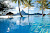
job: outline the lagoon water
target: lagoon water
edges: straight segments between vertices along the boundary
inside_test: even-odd
[[[33,15],[28,16],[30,17],[26,16],[28,17],[17,17],[6,19],[0,19],[0,33],[50,33],[50,15],[47,15],[43,17],[39,15],[40,16],[35,15],[37,16]]]

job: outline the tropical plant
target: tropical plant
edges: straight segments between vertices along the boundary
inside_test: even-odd
[[[21,2],[23,6],[24,4],[25,8],[28,7],[28,10],[30,6],[34,6],[30,4],[32,4],[31,1],[33,0],[11,0],[13,1],[11,2],[15,1],[15,3],[18,1],[19,13],[20,11],[21,18],[22,16],[20,10],[20,6]],[[28,12],[29,14],[29,9]]]
[[[21,15],[20,8],[20,0],[12,0],[12,2],[15,1],[15,3],[18,1],[19,12],[22,18],[24,16]]]
[[[28,3],[29,4],[28,7],[28,15],[29,13],[29,8],[34,6],[32,4],[34,3],[30,3],[33,1],[31,0],[29,0]]]
[[[22,3],[23,4],[27,3],[27,0],[12,0],[12,2],[15,1],[15,3],[18,1],[19,12],[21,16],[22,18],[23,16],[21,15],[20,8],[20,4]]]
[[[26,7],[24,8],[28,7],[28,15],[29,13],[29,8],[35,6],[31,4],[35,4],[30,2],[32,2],[32,0],[27,0],[27,3],[25,5]],[[29,18],[29,15],[28,16]]]
[[[42,14],[43,16],[43,11],[46,9],[50,9],[48,5],[49,4],[50,4],[50,2],[49,2],[46,0],[38,0],[37,2],[41,4],[40,9],[41,11],[42,9]],[[48,3],[47,4],[47,2],[48,2]]]

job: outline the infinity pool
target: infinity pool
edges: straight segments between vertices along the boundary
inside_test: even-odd
[[[31,16],[31,15],[28,17],[15,17],[11,19],[0,19],[0,33],[50,33],[50,15],[47,15],[43,17],[41,16],[36,16],[38,15],[34,16],[36,15],[32,16],[34,15]]]

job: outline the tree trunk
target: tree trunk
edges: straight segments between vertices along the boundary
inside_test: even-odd
[[[19,0],[18,0],[18,4],[20,16],[23,17],[21,14],[20,9]]]
[[[21,17],[23,17],[21,14],[20,10],[20,6],[19,8],[19,12]]]
[[[42,17],[43,15],[43,8],[42,10]]]
[[[29,5],[28,7],[28,23],[29,21]]]
[[[42,18],[43,16],[43,0],[42,1]]]
[[[28,18],[29,16],[29,5],[28,7]]]

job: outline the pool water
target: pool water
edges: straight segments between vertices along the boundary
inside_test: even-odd
[[[11,19],[10,18],[8,19],[0,19],[0,33],[50,33],[50,15],[47,15],[43,17],[39,15],[39,16],[32,15],[31,17],[31,15],[28,17],[15,17]]]

